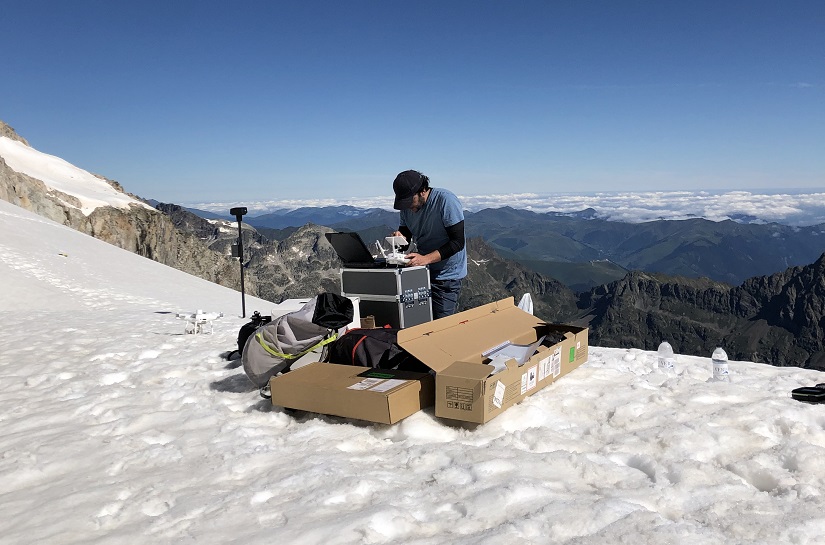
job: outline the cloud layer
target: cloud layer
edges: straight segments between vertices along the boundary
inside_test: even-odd
[[[541,213],[548,212],[572,213],[591,208],[596,211],[596,216],[606,220],[636,223],[660,219],[675,220],[699,217],[715,221],[730,219],[747,222],[773,222],[797,226],[813,225],[825,223],[825,192],[791,192],[761,193],[745,191],[712,192],[704,191],[664,191],[660,192],[570,194],[551,194],[519,193],[475,196],[459,195],[465,209],[472,211],[507,206]],[[348,205],[359,208],[379,208],[392,209],[392,199],[387,195],[372,198],[281,200],[262,201],[251,203],[222,202],[218,203],[189,203],[185,206],[218,213],[227,213],[230,207],[240,204],[248,207],[251,215],[259,215],[281,209]]]

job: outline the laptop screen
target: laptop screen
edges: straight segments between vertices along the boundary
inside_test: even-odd
[[[345,264],[350,263],[374,263],[375,260],[369,251],[366,245],[358,234],[353,232],[334,232],[325,234],[327,239],[333,247],[338,255]]]

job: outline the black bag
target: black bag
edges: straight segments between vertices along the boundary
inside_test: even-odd
[[[354,307],[352,301],[348,298],[332,293],[322,293],[316,296],[315,308],[312,319],[312,323],[331,329],[338,330],[348,325],[353,321],[354,313]]]
[[[397,344],[398,329],[392,328],[378,328],[374,329],[354,329],[349,331],[330,344],[326,357],[323,361],[332,363],[368,367],[386,369],[398,369],[425,373],[429,371],[428,367]]]
[[[237,339],[237,344],[238,348],[227,354],[226,357],[229,361],[237,354],[241,354],[248,338],[261,326],[268,323],[272,320],[271,316],[262,316],[257,310],[251,315],[251,320],[242,326],[239,331]]]

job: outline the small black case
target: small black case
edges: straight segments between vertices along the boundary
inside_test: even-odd
[[[792,390],[792,398],[799,401],[816,404],[825,402],[825,388],[816,386],[818,387],[803,387]]]

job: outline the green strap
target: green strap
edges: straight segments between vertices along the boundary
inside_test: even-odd
[[[255,336],[257,340],[264,350],[273,356],[287,360],[297,359],[317,348],[322,347],[336,340],[338,335],[335,333],[301,352],[294,354],[286,354],[279,352],[270,346],[263,338],[262,333],[257,333]]]

